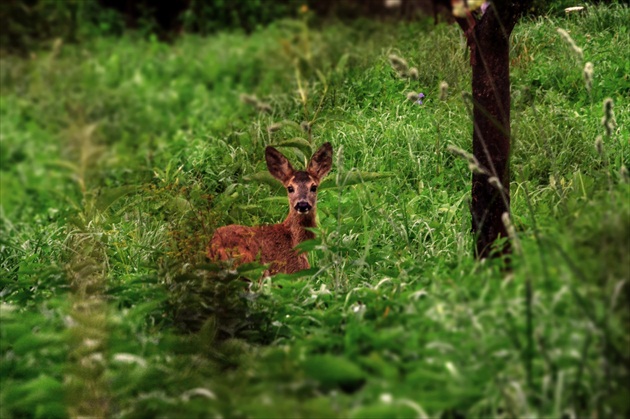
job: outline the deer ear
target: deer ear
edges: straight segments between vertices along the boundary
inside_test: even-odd
[[[332,145],[328,142],[322,145],[313,155],[310,160],[307,168],[307,172],[312,176],[318,179],[321,179],[326,176],[332,167],[332,154],[333,152]]]
[[[284,183],[288,181],[292,177],[294,173],[294,169],[284,155],[274,148],[270,146],[267,146],[265,152],[265,156],[268,169],[271,174],[277,179]]]

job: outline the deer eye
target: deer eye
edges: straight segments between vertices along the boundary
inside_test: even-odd
[[[317,185],[312,185],[310,189],[311,192],[316,192],[317,190]]]
[[[288,194],[289,193],[293,193],[295,191],[293,186],[291,186],[287,187]]]

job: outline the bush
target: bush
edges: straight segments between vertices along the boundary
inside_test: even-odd
[[[98,35],[121,34],[124,29],[124,24],[119,14],[111,10],[101,8],[96,0],[67,0],[63,1],[49,0],[11,0],[0,4],[0,25],[3,29],[0,33],[0,50],[11,52],[25,53],[44,41],[61,37],[66,42],[75,42],[84,35]]]

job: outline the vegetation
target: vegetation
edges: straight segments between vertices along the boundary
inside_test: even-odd
[[[523,19],[512,34],[512,217],[508,229],[515,252],[509,272],[501,260],[474,261],[469,207],[470,171],[462,152],[470,149],[470,105],[461,93],[471,86],[467,52],[458,28],[426,21],[393,25],[364,20],[312,29],[307,12],[297,20],[281,20],[250,34],[223,31],[211,37],[184,35],[169,45],[150,36],[86,37],[74,45],[57,39],[23,57],[8,55],[1,57],[0,244],[1,288],[0,335],[0,417],[110,416],[115,417],[295,417],[628,416],[630,272],[629,123],[630,64],[622,52],[630,50],[627,6],[592,6],[583,14]],[[264,267],[249,264],[235,270],[209,264],[204,250],[215,227],[233,223],[252,225],[282,221],[287,211],[285,193],[265,175],[264,146],[275,145],[293,161],[302,163],[326,140],[335,146],[335,164],[318,197],[319,238],[302,246],[309,254],[312,270],[259,280]],[[392,55],[409,64],[405,73],[391,66]]]

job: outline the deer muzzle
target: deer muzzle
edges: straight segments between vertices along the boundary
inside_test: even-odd
[[[312,208],[312,207],[308,202],[304,201],[299,201],[301,202],[296,203],[295,207],[294,207],[297,212],[303,214],[305,214],[309,212]]]

